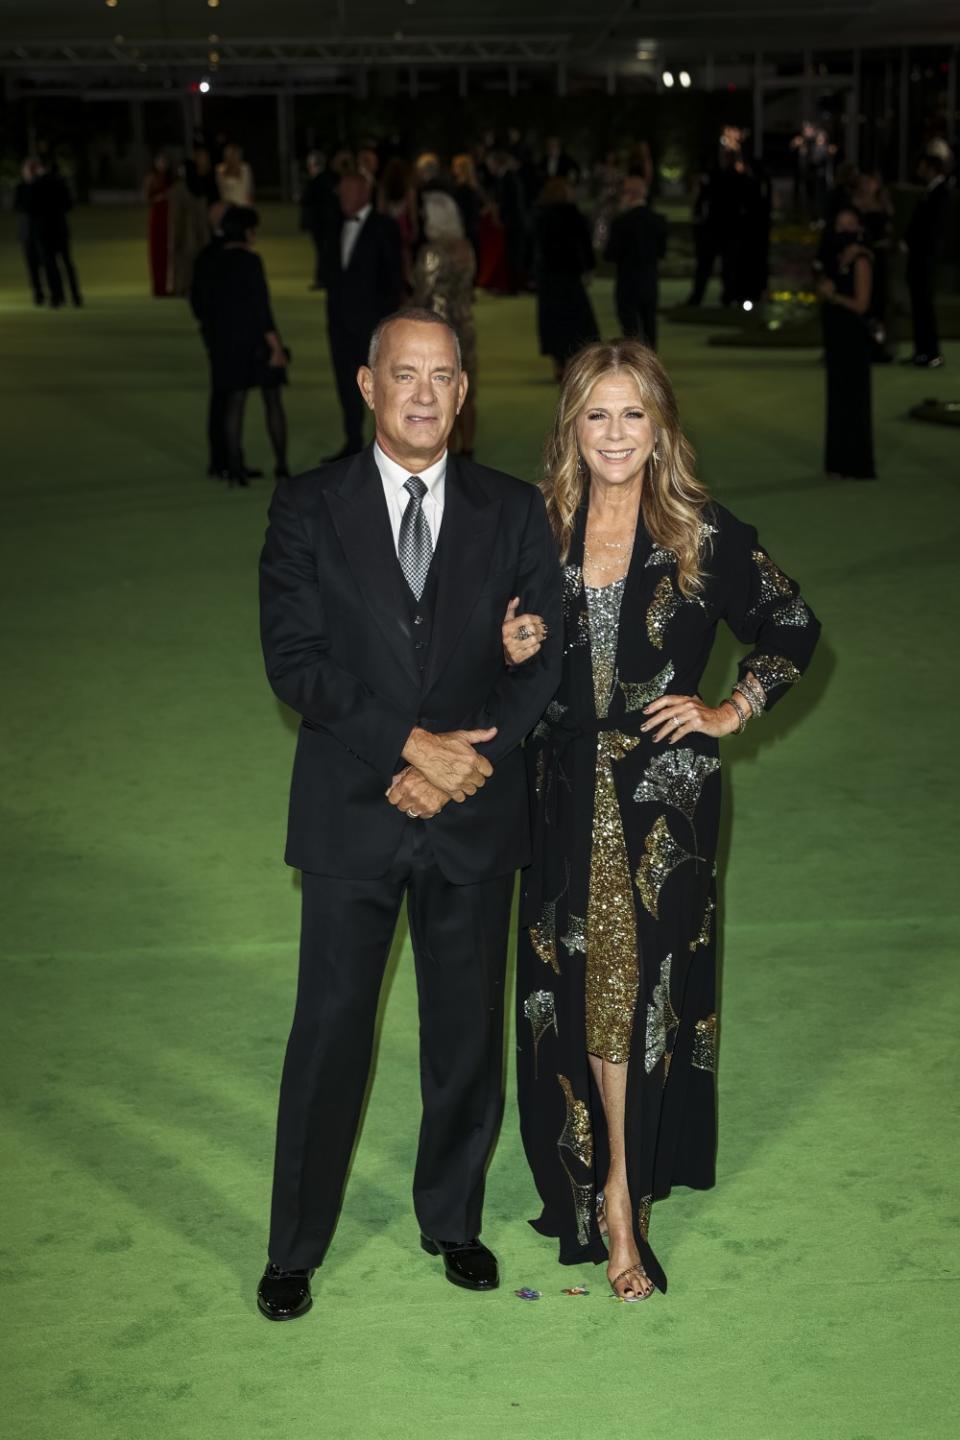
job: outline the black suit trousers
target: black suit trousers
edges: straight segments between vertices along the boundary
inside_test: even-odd
[[[618,290],[616,296],[616,308],[621,331],[624,336],[637,339],[655,350],[657,338],[657,296],[642,296],[634,292]]]
[[[365,404],[357,383],[357,370],[367,362],[370,335],[346,329],[331,315],[328,329],[332,365],[334,369],[337,390],[343,416],[345,437],[348,447],[357,450],[362,448]]]
[[[466,1240],[480,1233],[486,1164],[502,1110],[503,992],[513,874],[459,887],[445,879],[432,860],[428,821],[407,824],[398,853],[385,876],[368,881],[303,874],[300,972],[295,1013],[285,1059],[280,1096],[269,1251],[271,1261],[285,1268],[313,1268],[321,1263],[335,1227],[367,1086],[380,988],[399,911],[405,893],[419,996],[422,1116],[414,1185],[414,1210],[423,1233],[444,1240]]]
[[[911,257],[907,269],[907,281],[911,300],[914,340],[914,353],[932,358],[940,354],[935,304],[936,262],[934,258],[922,256]]]

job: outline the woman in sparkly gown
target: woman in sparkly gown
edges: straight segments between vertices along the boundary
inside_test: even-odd
[[[473,293],[476,270],[476,255],[467,238],[460,210],[453,198],[441,191],[426,191],[423,196],[423,220],[424,240],[414,266],[413,295],[414,304],[439,314],[455,328],[460,342],[462,367],[469,377],[469,389],[451,439],[451,449],[469,457],[473,455],[477,421],[476,335],[473,314]]]
[[[560,1241],[560,1262],[606,1261],[613,1291],[623,1300],[639,1301],[667,1283],[649,1240],[651,1206],[676,1184],[708,1189],[715,1180],[716,932],[715,864],[720,806],[718,740],[777,702],[805,671],[820,627],[791,581],[765,552],[752,528],[715,503],[693,474],[692,453],[681,432],[672,387],[656,356],[636,341],[591,345],[572,360],[565,376],[542,484],[564,571],[565,655],[561,687],[527,745],[535,812],[533,862],[525,877],[518,969],[518,1079],[522,1137],[544,1209],[533,1228]],[[733,693],[713,708],[696,693],[721,619],[747,648]],[[539,646],[537,617],[507,617],[503,638],[510,663],[523,663]]]

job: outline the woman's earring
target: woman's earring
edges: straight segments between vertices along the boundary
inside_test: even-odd
[[[582,478],[586,473],[586,466],[582,454],[578,454],[578,458],[577,465],[578,473]]]
[[[655,464],[659,464],[661,459],[659,451],[655,447],[651,453],[651,457]]]

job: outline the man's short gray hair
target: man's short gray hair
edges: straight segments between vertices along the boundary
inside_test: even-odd
[[[446,329],[453,338],[458,372],[462,367],[462,355],[459,337],[455,328],[448,320],[436,312],[422,307],[407,306],[389,315],[379,322],[372,334],[368,353],[367,364],[372,371],[375,367],[383,335],[389,327],[395,323],[408,321],[423,324],[437,325]]]

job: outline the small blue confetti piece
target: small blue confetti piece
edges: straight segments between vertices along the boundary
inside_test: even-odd
[[[513,1292],[517,1297],[523,1300],[533,1301],[541,1299],[541,1293],[537,1290],[529,1288],[523,1288]]]

